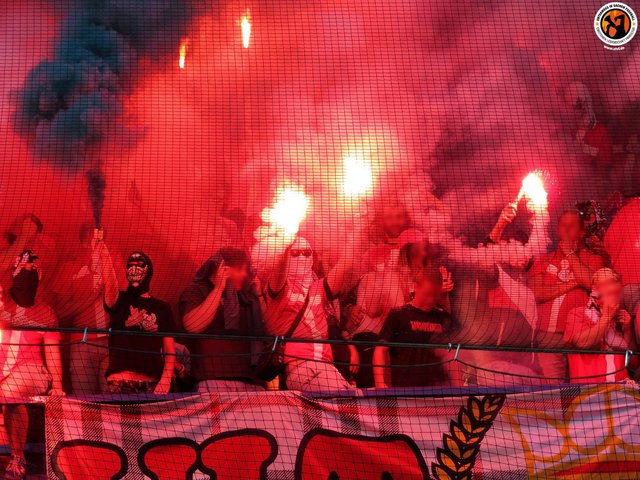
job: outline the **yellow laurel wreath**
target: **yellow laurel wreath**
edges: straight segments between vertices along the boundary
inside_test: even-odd
[[[505,401],[505,395],[488,395],[479,399],[475,397],[469,397],[466,407],[461,407],[459,411],[457,421],[452,420],[450,426],[450,433],[443,435],[443,448],[437,448],[437,462],[432,463],[432,472],[437,480],[471,480],[473,467],[483,439],[492,426]]]

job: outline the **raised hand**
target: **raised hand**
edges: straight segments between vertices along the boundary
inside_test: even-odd
[[[215,286],[225,286],[227,281],[229,277],[229,267],[225,265],[224,259],[222,260],[218,266],[217,270],[212,276],[211,280]]]
[[[517,215],[517,208],[516,204],[510,203],[505,206],[500,215],[500,219],[503,223],[508,224],[512,223],[515,219]]]
[[[455,285],[452,279],[452,274],[444,266],[440,266],[439,270],[442,276],[443,281],[442,286],[442,293],[449,293],[453,291]]]

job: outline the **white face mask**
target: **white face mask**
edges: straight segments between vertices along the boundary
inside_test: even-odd
[[[291,247],[287,273],[287,280],[293,285],[299,285],[306,289],[309,288],[314,279],[313,266],[313,253],[310,245],[304,238],[298,238]]]

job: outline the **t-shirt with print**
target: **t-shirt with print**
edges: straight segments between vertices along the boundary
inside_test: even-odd
[[[560,333],[564,332],[569,312],[574,309],[586,306],[588,302],[588,294],[583,288],[576,288],[567,293],[551,300],[538,305],[538,318],[539,322],[538,329],[543,332]],[[529,272],[529,276],[544,275],[544,282],[547,287],[552,287],[560,283],[565,283],[575,278],[570,268],[568,259],[559,251],[555,251],[542,256],[537,259]],[[603,267],[603,258],[585,249],[581,249],[578,254],[580,261],[594,271]]]
[[[117,331],[146,332],[159,332],[166,333],[169,337],[176,330],[171,309],[168,303],[153,297],[144,297],[121,291],[115,305],[111,308],[105,305],[105,309],[110,316],[110,329]],[[105,376],[126,371],[131,371],[157,379],[161,377],[164,365],[164,361],[161,352],[163,345],[163,337],[159,335],[149,336],[112,334],[109,339],[110,352],[109,357],[109,366]]]
[[[450,315],[444,310],[437,308],[427,311],[419,309],[410,304],[406,304],[402,307],[392,310],[389,314],[385,322],[380,335],[381,341],[417,344],[433,343],[435,338],[443,334],[451,333],[453,326],[453,321]],[[406,348],[392,347],[390,351],[391,361],[391,378],[393,387],[426,386],[441,385],[448,379],[444,369],[441,365],[433,365],[440,361],[436,351],[429,348]]]
[[[302,286],[286,284],[280,292],[269,292],[270,299],[265,312],[265,328],[270,335],[285,335],[289,329],[299,312],[304,306],[307,294],[309,296],[309,301],[304,314],[291,338],[310,339],[311,340],[318,339],[325,340],[329,338],[329,332],[328,319],[333,309],[332,302],[334,297],[325,279],[321,279],[313,282],[306,293]],[[333,361],[331,346],[327,344],[304,342],[288,342],[285,346],[285,363],[301,359],[329,362]]]
[[[593,383],[621,381],[629,377],[625,368],[625,356],[609,354],[568,354],[569,374],[571,383]],[[600,321],[601,315],[599,309],[587,307],[572,309],[568,316],[567,326],[564,336],[565,342],[569,344],[575,333],[591,328]],[[631,348],[625,342],[623,334],[617,328],[613,321],[602,339],[593,339],[595,345],[590,349],[606,351],[625,350]]]

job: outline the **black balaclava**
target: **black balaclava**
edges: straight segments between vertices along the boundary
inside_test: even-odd
[[[127,261],[126,268],[126,275],[129,286],[127,290],[130,293],[139,296],[144,294],[149,291],[150,282],[153,275],[153,266],[149,257],[145,254],[141,252],[133,252]]]
[[[14,265],[13,278],[13,283],[9,290],[9,294],[13,300],[18,306],[26,308],[31,307],[35,304],[36,295],[39,283],[39,274],[38,270],[34,268],[30,270],[23,268],[25,264],[34,262],[38,257],[33,254],[31,250],[26,250],[17,257]]]

